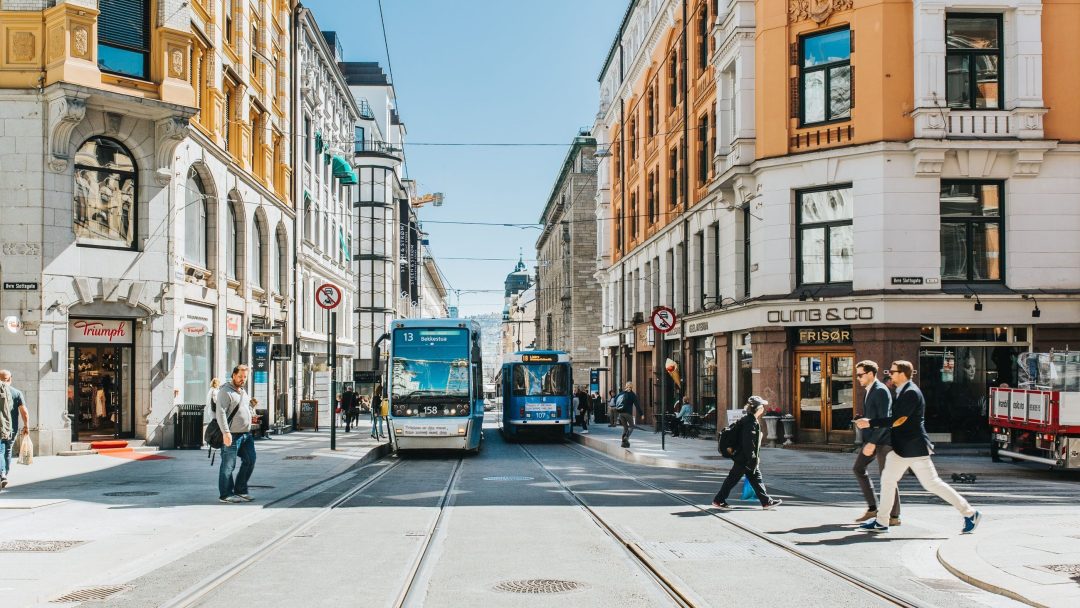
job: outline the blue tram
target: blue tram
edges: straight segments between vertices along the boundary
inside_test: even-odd
[[[573,381],[570,355],[562,351],[520,351],[506,357],[502,370],[502,404],[501,431],[508,440],[513,440],[523,434],[537,435],[542,434],[561,438],[570,436],[573,418],[572,405]]]
[[[393,321],[391,327],[388,401],[390,432],[395,450],[452,449],[478,453],[481,447],[484,412],[480,325],[474,321],[457,319],[411,319]]]

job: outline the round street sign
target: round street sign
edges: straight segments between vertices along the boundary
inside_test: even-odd
[[[319,306],[327,310],[331,310],[335,308],[340,304],[342,297],[341,291],[337,286],[327,283],[319,286],[316,291],[316,301]]]
[[[662,333],[666,333],[674,329],[677,318],[674,309],[667,307],[658,307],[653,312],[651,318],[651,323],[655,330]]]

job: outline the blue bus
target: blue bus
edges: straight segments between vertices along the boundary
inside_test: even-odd
[[[501,430],[505,437],[511,441],[523,434],[544,435],[562,438],[570,436],[573,417],[572,406],[573,381],[570,355],[562,351],[520,351],[506,357],[501,373],[502,405]]]
[[[395,451],[408,450],[449,449],[479,453],[481,446],[484,413],[480,327],[475,321],[456,319],[411,319],[392,321],[388,374],[389,425]]]

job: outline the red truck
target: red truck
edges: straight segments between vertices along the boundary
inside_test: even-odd
[[[1080,352],[1061,353],[1025,353],[1020,359],[1021,388],[998,387],[990,390],[989,424],[992,432],[991,453],[995,462],[1005,457],[1045,464],[1054,469],[1069,470],[1080,470]]]

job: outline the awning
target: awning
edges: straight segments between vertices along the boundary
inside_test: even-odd
[[[343,184],[348,185],[354,185],[358,184],[358,176],[345,159],[335,154],[331,159],[334,177],[341,179]]]

